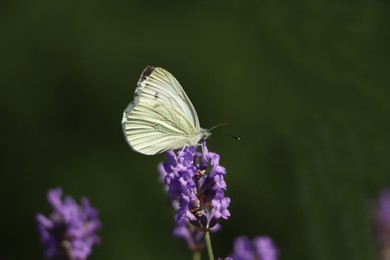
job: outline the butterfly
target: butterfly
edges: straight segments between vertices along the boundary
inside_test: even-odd
[[[197,145],[199,141],[212,135],[208,130],[200,127],[199,119],[196,111],[192,103],[179,83],[173,75],[163,68],[159,67],[148,66],[142,73],[139,79],[134,95],[134,101],[129,104],[123,113],[122,126],[126,141],[132,149],[142,154],[151,155],[157,154],[169,150],[174,150],[183,147]]]

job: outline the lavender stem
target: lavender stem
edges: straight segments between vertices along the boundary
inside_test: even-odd
[[[197,250],[198,251],[193,251],[193,260],[201,260],[201,251]]]
[[[212,248],[211,241],[209,233],[209,231],[206,231],[205,233],[205,237],[206,243],[209,259],[210,260],[214,260],[213,252]]]

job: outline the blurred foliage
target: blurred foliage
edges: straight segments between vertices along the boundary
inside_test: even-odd
[[[59,186],[68,194],[78,199],[84,195],[89,197],[92,205],[100,210],[103,227],[100,233],[103,243],[95,249],[91,259],[192,259],[183,243],[170,235],[173,224],[172,213],[156,170],[157,164],[165,159],[164,155],[144,156],[131,151],[124,140],[120,123],[123,110],[132,99],[137,80],[147,64],[165,67],[178,78],[197,109],[202,127],[208,128],[227,120],[228,126],[215,130],[208,147],[221,155],[221,164],[227,168],[228,195],[232,199],[230,220],[221,222],[223,229],[212,237],[215,254],[222,257],[231,251],[233,240],[237,235],[270,235],[281,250],[281,259],[358,260],[376,259],[376,247],[373,239],[369,208],[370,198],[378,189],[390,185],[389,165],[390,143],[390,104],[389,5],[384,1],[229,1],[47,1],[4,1],[0,4],[1,54],[0,70],[2,131],[1,226],[3,240],[0,253],[2,259],[41,259],[43,251],[39,244],[34,217],[37,212],[49,213],[45,195],[49,188]],[[226,133],[241,136],[239,143],[227,138]]]

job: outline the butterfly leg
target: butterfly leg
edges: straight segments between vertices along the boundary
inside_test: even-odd
[[[187,146],[187,144],[183,146],[183,147],[179,153],[176,159],[176,164],[178,162],[179,158],[182,154],[184,150]]]

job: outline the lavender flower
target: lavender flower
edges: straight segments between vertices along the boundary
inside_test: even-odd
[[[162,182],[165,183],[169,198],[176,212],[176,227],[174,233],[177,236],[185,238],[189,244],[200,246],[198,242],[203,242],[204,238],[203,232],[210,231],[216,231],[219,227],[218,222],[220,218],[227,219],[230,215],[228,208],[231,198],[225,197],[224,192],[227,186],[224,179],[226,173],[225,168],[219,165],[219,155],[208,151],[205,140],[202,143],[202,153],[197,152],[197,146],[186,147],[175,154],[172,150],[167,152],[168,161],[160,164],[159,167]],[[190,224],[197,229],[189,229]]]
[[[59,188],[49,190],[48,195],[48,200],[54,211],[48,218],[41,214],[37,214],[36,216],[41,242],[45,247],[45,257],[50,258],[73,260],[85,260],[91,254],[92,246],[100,241],[99,237],[95,234],[101,225],[98,218],[98,211],[90,206],[88,199],[84,197],[81,200],[81,205],[78,205],[72,198],[68,197],[61,201],[62,190]]]
[[[263,260],[278,260],[278,251],[273,243],[272,239],[266,236],[261,236],[257,237],[251,241],[246,237],[242,236],[243,237],[238,237],[235,241],[234,246],[234,250],[233,254],[229,257],[225,258],[225,260],[252,260],[256,259]]]
[[[386,260],[390,259],[390,189],[386,189],[381,192],[376,200],[373,205],[373,214],[375,223],[375,229],[378,242],[380,250],[381,259]]]

